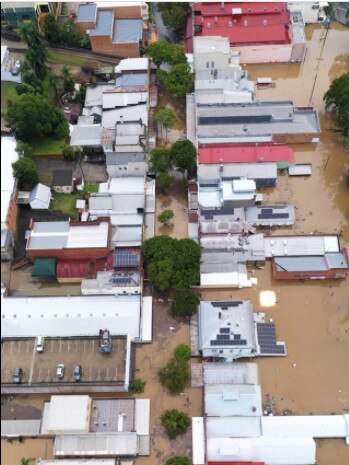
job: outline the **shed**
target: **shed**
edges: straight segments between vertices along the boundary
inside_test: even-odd
[[[51,198],[52,197],[50,188],[49,187],[39,183],[31,190],[29,197],[29,204],[31,208],[35,210],[44,209],[49,209]]]
[[[70,168],[66,170],[54,170],[52,176],[52,180],[51,185],[55,192],[58,193],[71,193],[73,190],[73,172]]]
[[[32,277],[49,278],[56,278],[56,265],[57,259],[53,257],[45,257],[41,258],[39,257],[34,259],[34,265],[32,271]]]
[[[312,172],[311,164],[297,164],[289,166],[288,171],[289,176],[310,176]]]

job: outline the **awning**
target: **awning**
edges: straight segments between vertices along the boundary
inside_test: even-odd
[[[43,258],[35,258],[34,261],[34,265],[32,271],[32,277],[33,277],[56,278],[56,265],[57,259],[53,257],[47,257]]]

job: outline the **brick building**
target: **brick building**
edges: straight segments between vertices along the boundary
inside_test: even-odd
[[[148,13],[148,7],[146,3],[142,2],[132,3],[104,2],[99,3],[93,3],[81,4],[79,8],[76,21],[78,29],[81,34],[87,34],[90,38],[92,49],[94,52],[117,57],[139,57],[141,48],[143,41],[143,35],[147,27]]]

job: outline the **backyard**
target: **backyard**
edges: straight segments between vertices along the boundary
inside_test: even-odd
[[[52,197],[50,208],[51,211],[60,211],[63,213],[67,214],[74,219],[78,219],[78,212],[75,205],[77,200],[83,199],[85,194],[89,192],[98,192],[99,184],[85,184],[83,191],[76,191],[71,194],[60,194],[54,193]]]

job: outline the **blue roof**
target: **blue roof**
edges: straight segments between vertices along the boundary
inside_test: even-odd
[[[114,23],[113,42],[122,43],[137,43],[142,40],[143,28],[143,24],[141,19],[116,19]]]
[[[102,36],[111,35],[114,15],[112,11],[99,11],[97,15],[96,27],[95,28],[90,30],[90,36]]]
[[[97,5],[95,4],[83,4],[79,6],[79,8],[77,18],[77,22],[94,22],[96,18],[97,9]]]
[[[125,74],[120,77],[116,79],[116,84],[115,82],[116,87],[139,86],[146,86],[148,83],[148,74],[146,73],[136,73],[132,74]]]

